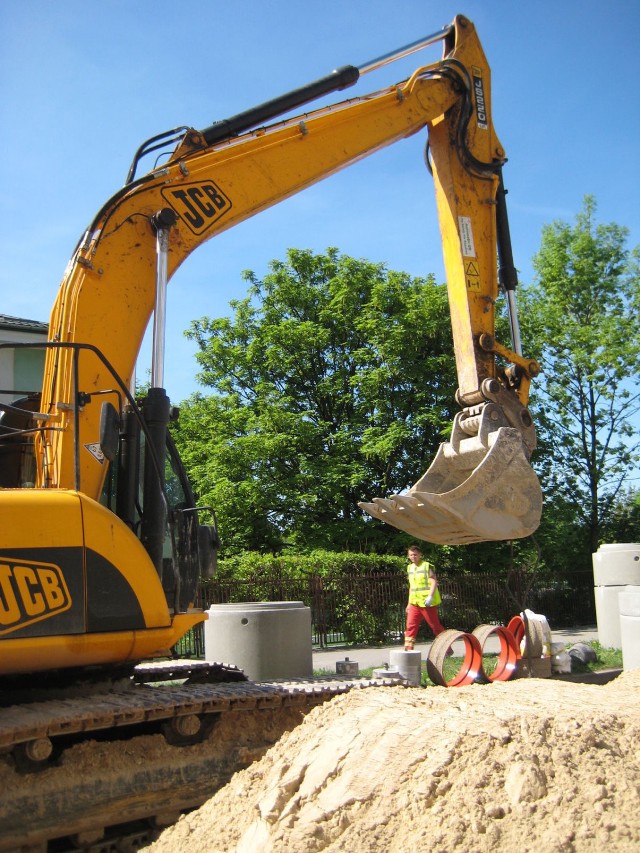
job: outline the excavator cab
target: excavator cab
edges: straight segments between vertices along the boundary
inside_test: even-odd
[[[113,511],[138,537],[145,545],[160,577],[169,608],[174,612],[185,612],[195,603],[200,578],[214,577],[219,545],[215,513],[212,507],[198,506],[172,436],[165,430],[161,447],[153,447],[154,436],[149,434],[145,414],[146,398],[139,406],[131,404],[125,406],[121,419],[108,401],[102,403],[101,451],[110,462],[100,502]],[[211,523],[202,523],[203,513],[211,516]],[[171,418],[177,418],[177,411],[172,409]],[[109,446],[114,454],[109,457]]]
[[[146,399],[140,406],[130,395],[121,379],[112,373],[111,390],[95,395],[79,392],[73,394],[74,402],[69,412],[69,425],[78,454],[81,448],[92,453],[104,468],[104,480],[98,502],[116,515],[143,544],[162,584],[169,611],[182,614],[194,606],[199,578],[214,576],[219,543],[213,508],[198,506],[175,444],[166,427],[169,419],[177,417],[177,411],[169,406],[162,389],[149,389],[149,394],[161,400],[149,407]],[[37,441],[43,442],[47,433],[57,427],[41,409],[41,392],[19,394],[3,389],[11,402],[0,402],[0,488],[17,490],[35,487],[37,478],[35,457]],[[75,351],[78,362],[100,355],[91,347],[49,344],[12,343],[0,345],[0,354],[17,349],[52,348]],[[85,442],[82,430],[77,433],[79,410],[91,406],[99,410],[99,433],[97,442]],[[167,413],[167,423],[158,422],[158,411]],[[83,491],[80,471],[76,491]],[[212,523],[201,523],[206,514]],[[152,423],[149,429],[149,408],[152,414]]]

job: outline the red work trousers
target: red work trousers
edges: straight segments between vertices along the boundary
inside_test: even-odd
[[[445,630],[439,619],[438,610],[437,606],[420,607],[409,603],[407,610],[406,619],[405,642],[405,650],[413,650],[422,619],[424,619],[435,636]]]

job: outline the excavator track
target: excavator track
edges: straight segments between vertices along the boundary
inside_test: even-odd
[[[4,793],[0,805],[0,851],[33,851],[55,853],[74,850],[112,851],[139,850],[185,811],[201,806],[238,771],[256,760],[287,731],[293,729],[313,707],[352,689],[399,684],[396,680],[322,677],[257,683],[247,681],[240,670],[215,664],[170,662],[138,668],[130,687],[118,687],[102,693],[26,703],[0,709],[0,785]]]

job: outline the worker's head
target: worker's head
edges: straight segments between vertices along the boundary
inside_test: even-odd
[[[408,559],[415,564],[421,563],[422,559],[422,551],[418,545],[413,544],[408,547],[407,555]]]

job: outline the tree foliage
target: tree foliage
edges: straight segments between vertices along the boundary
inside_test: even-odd
[[[543,228],[541,248],[534,259],[536,283],[525,291],[525,324],[543,369],[533,407],[541,441],[541,451],[537,455],[545,495],[568,511],[572,508],[586,531],[590,551],[597,551],[602,526],[609,516],[620,488],[640,458],[640,444],[632,421],[640,410],[638,376],[640,369],[640,339],[637,320],[640,298],[637,253],[626,249],[627,229],[615,224],[596,224],[596,203],[588,196],[574,226],[559,221]]]
[[[230,550],[275,550],[288,543],[300,548],[398,549],[398,532],[365,519],[356,502],[411,486],[429,464],[452,419],[456,384],[446,289],[431,278],[419,279],[329,249],[325,255],[290,249],[285,261],[271,261],[269,274],[261,280],[251,271],[243,275],[249,286],[247,299],[232,302],[233,317],[195,320],[187,334],[198,343],[199,381],[211,389],[211,395],[196,395],[184,403],[175,438],[200,494],[215,506]]]
[[[603,526],[604,542],[640,542],[640,492],[637,488],[624,491],[618,495]]]
[[[247,271],[248,297],[231,303],[231,317],[195,320],[187,334],[198,343],[199,380],[210,391],[185,401],[174,435],[200,499],[216,508],[227,556],[247,551],[278,552],[287,545],[299,554],[321,549],[402,553],[409,537],[362,515],[356,503],[410,487],[428,467],[454,416],[456,379],[446,290],[430,276],[422,280],[329,250],[323,256],[292,248],[284,261],[272,261],[263,280]],[[640,344],[637,320],[640,298],[637,252],[626,248],[626,228],[595,223],[596,203],[588,196],[573,226],[558,221],[544,228],[540,250],[534,259],[536,282],[521,293],[521,324],[528,354],[541,360],[544,373],[534,384],[532,406],[540,443],[533,459],[542,481],[546,506],[535,542],[483,543],[465,548],[427,546],[428,555],[439,567],[462,573],[522,565],[564,573],[590,566],[590,554],[602,542],[639,538],[637,493],[624,491],[640,455],[640,447],[633,423],[640,410]]]

